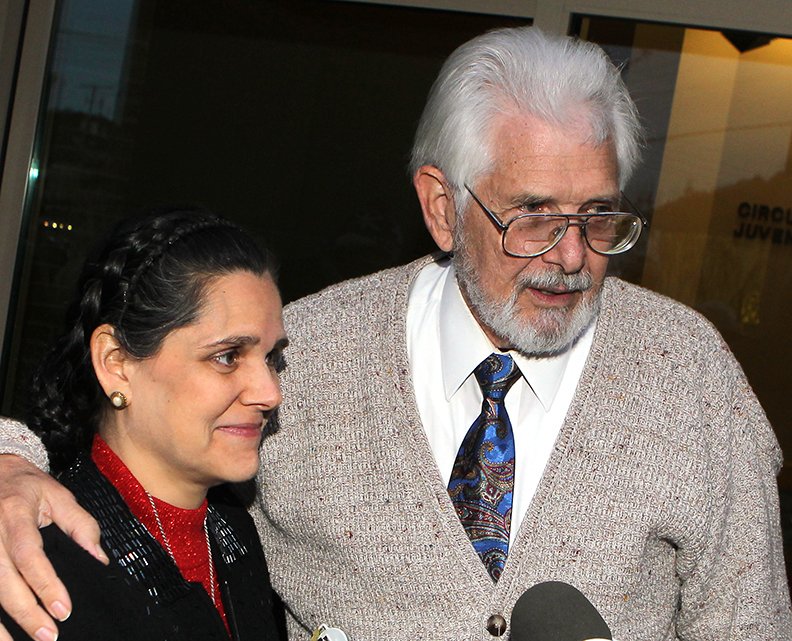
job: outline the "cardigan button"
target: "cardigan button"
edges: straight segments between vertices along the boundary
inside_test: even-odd
[[[491,635],[495,637],[500,637],[505,633],[507,626],[505,618],[499,614],[492,614],[487,621],[486,628]]]

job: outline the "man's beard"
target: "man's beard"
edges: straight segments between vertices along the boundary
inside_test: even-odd
[[[453,260],[460,288],[467,302],[477,319],[506,343],[497,347],[509,347],[528,357],[536,357],[556,355],[569,349],[583,334],[596,318],[600,308],[601,290],[590,292],[595,285],[589,273],[566,274],[550,271],[520,275],[515,282],[511,295],[505,300],[495,300],[488,296],[481,284],[479,273],[474,267],[462,244],[455,243],[459,249],[455,249]],[[589,292],[583,293],[574,308],[536,308],[534,317],[530,320],[521,317],[518,298],[526,288]]]

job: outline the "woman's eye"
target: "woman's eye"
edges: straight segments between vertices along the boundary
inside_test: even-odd
[[[239,359],[239,354],[237,350],[228,350],[230,351],[223,352],[214,356],[213,359],[215,362],[225,367],[234,367],[238,363]]]

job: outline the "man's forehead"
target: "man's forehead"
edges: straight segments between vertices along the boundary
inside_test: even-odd
[[[480,181],[482,192],[497,199],[501,205],[517,205],[527,202],[551,201],[564,202],[617,199],[619,195],[618,172],[614,153],[611,146],[601,146],[594,148],[590,146],[571,145],[564,148],[539,150],[527,148],[515,149],[513,153],[497,155],[487,176]]]

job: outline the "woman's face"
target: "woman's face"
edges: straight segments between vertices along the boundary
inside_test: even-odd
[[[243,481],[253,476],[258,468],[258,450],[264,423],[282,400],[277,370],[286,341],[279,293],[271,278],[241,271],[213,279],[208,285],[197,322],[173,331],[164,340],[158,354],[146,359],[124,361],[124,373],[128,382],[129,407],[115,414],[114,427],[103,431],[103,436],[148,491],[166,501],[182,507],[196,507],[203,499],[206,489],[219,483]]]

